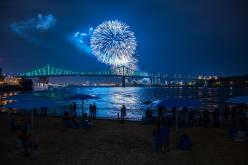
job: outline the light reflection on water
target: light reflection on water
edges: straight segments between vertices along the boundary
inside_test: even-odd
[[[101,117],[105,117],[116,118],[118,112],[119,112],[122,105],[125,104],[127,108],[127,117],[131,119],[139,119],[143,116],[146,105],[143,105],[144,101],[150,100],[153,101],[157,99],[168,97],[181,97],[188,98],[197,99],[202,102],[203,108],[211,110],[222,106],[227,99],[234,96],[248,95],[248,89],[234,88],[230,89],[230,88],[173,88],[154,88],[132,87],[128,87],[124,88],[118,87],[113,88],[109,87],[97,87],[93,88],[83,87],[69,87],[61,89],[55,89],[50,91],[44,92],[35,92],[35,95],[41,96],[52,99],[61,100],[71,95],[78,94],[87,94],[94,95],[100,97],[100,99],[94,100],[88,100],[84,101],[84,112],[88,112],[90,104],[95,102],[97,106],[97,116]],[[66,105],[56,109],[57,115],[62,115],[65,109],[68,109],[68,105]],[[75,100],[78,108],[78,112],[81,112],[82,106],[81,101]],[[10,95],[5,93],[0,95]]]

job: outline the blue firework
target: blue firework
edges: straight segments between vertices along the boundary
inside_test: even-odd
[[[112,21],[106,21],[101,24],[95,28],[91,36],[90,40],[90,44],[93,55],[95,55],[100,62],[113,66],[129,65],[128,64],[128,63],[132,63],[136,60],[134,56],[137,44],[134,32],[130,31],[130,27],[126,24],[120,21],[116,20]]]

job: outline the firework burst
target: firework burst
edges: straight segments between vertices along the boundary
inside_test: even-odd
[[[135,36],[133,32],[129,30],[129,26],[122,22],[117,20],[113,20],[115,21],[106,21],[96,27],[92,34],[90,41],[90,45],[92,50],[93,55],[95,55],[99,61],[108,65],[115,66],[128,66],[126,67],[132,66],[133,68],[137,67],[135,66],[137,61],[134,56],[136,48],[137,45]]]

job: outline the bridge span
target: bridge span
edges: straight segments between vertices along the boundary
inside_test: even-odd
[[[187,81],[191,80],[195,80],[196,78],[188,76],[189,77],[177,76],[172,76],[157,74],[151,74],[146,72],[136,71],[129,68],[123,66],[121,67],[117,67],[114,69],[96,72],[77,72],[63,69],[51,66],[47,64],[45,66],[32,70],[28,72],[22,73],[15,75],[18,77],[30,78],[34,78],[36,77],[42,79],[47,79],[47,83],[49,77],[54,77],[71,76],[73,77],[78,76],[76,77],[85,76],[97,76],[104,77],[102,76],[109,77],[121,77],[122,79],[122,86],[125,87],[125,81],[126,77],[135,78],[149,78],[151,82],[151,84],[157,84],[163,80],[187,80]]]

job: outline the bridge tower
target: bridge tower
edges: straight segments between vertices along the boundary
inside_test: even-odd
[[[122,76],[122,87],[125,87],[125,76]]]
[[[125,66],[122,66],[122,87],[123,87],[127,86],[125,84],[125,78],[126,80],[125,75]]]
[[[158,85],[160,82],[160,78],[157,76],[154,76],[150,77],[151,86],[152,85]]]
[[[208,86],[208,82],[205,78],[204,83],[204,87],[207,87]]]
[[[151,86],[152,86],[154,82],[153,81],[153,77],[150,77],[150,82]]]

